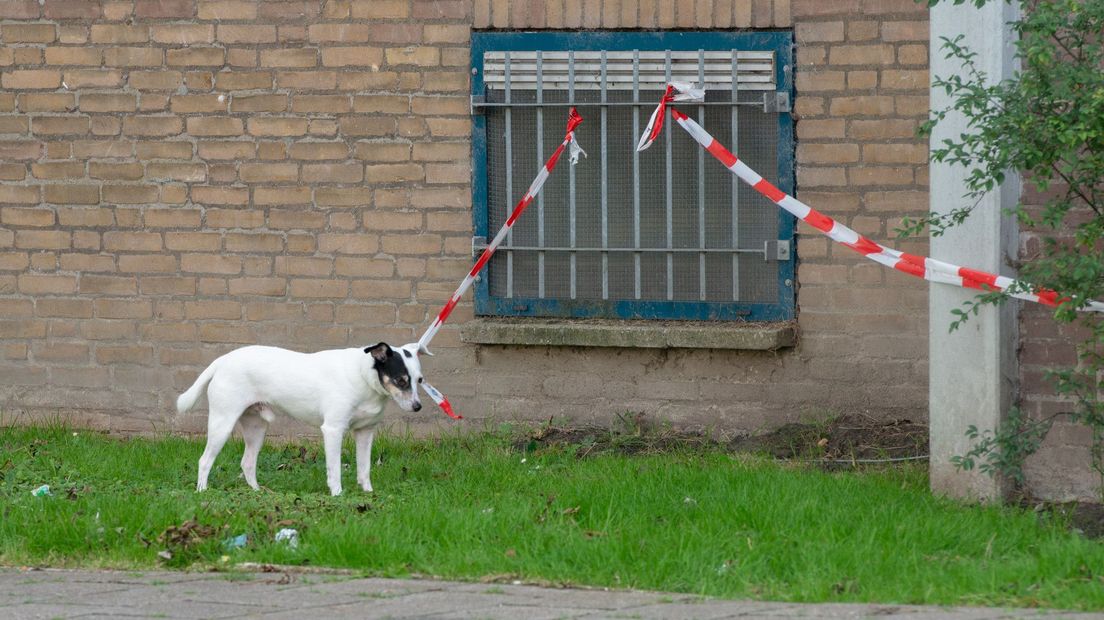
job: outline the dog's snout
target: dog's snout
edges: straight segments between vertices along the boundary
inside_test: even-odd
[[[416,412],[420,411],[422,407],[420,403],[416,402],[414,402],[412,408],[414,412]]]

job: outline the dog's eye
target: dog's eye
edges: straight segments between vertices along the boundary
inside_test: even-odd
[[[420,384],[424,382],[424,380],[423,378],[419,378],[418,381],[419,385]]]

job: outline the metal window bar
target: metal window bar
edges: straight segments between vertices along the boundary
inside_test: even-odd
[[[511,79],[510,71],[511,59],[510,52],[506,52],[504,72],[505,93],[505,102],[507,106],[504,111],[505,158],[506,162],[505,171],[505,194],[507,203],[513,195],[512,182],[513,170],[512,147],[512,112],[509,106],[511,102]],[[506,251],[507,266],[506,287],[506,298],[513,298],[513,265],[514,255],[513,251]],[[506,241],[507,245],[513,245],[513,228],[508,231]]]
[[[673,163],[671,129],[672,125],[670,112],[667,108],[664,124],[665,162],[666,196],[666,247],[670,250],[673,246]],[[674,300],[674,254],[669,252],[666,256],[666,274],[667,300]],[[665,59],[665,78],[668,84],[671,80],[671,66],[672,60],[670,50],[668,50]]]
[[[602,300],[609,300],[609,254],[605,251],[609,246],[608,213],[608,178],[607,155],[607,81],[607,61],[606,52],[604,49],[601,54],[601,92],[600,101],[602,105],[600,112],[600,121],[601,139],[600,150],[601,162],[601,237],[603,251],[601,256]]]
[[[575,166],[568,166],[569,188],[569,211],[570,245],[573,249],[576,245],[576,189]],[[568,104],[572,106],[575,104],[575,91],[574,84],[575,80],[574,67],[574,51],[570,51],[569,55],[568,74]],[[577,299],[577,253],[573,252],[569,255],[570,271],[570,299]]]
[[[543,109],[539,107],[536,110],[536,130],[537,162],[538,168],[543,165],[544,160],[543,147]],[[538,246],[545,246],[544,192],[540,192],[537,197],[538,207]],[[543,56],[541,51],[536,52],[536,73],[537,77],[536,90],[537,103],[543,103]],[[538,255],[538,298],[545,299],[545,254],[542,250]]]
[[[699,226],[698,247],[704,250],[706,243],[705,221],[706,215],[705,172],[705,149],[698,149],[698,200]],[[706,265],[706,255],[704,251],[699,254],[699,301],[707,300]],[[698,84],[705,84],[705,65],[704,50],[699,48],[699,63]],[[705,107],[698,105],[699,122],[702,126],[706,126],[705,115]]]
[[[611,277],[611,253],[623,256],[631,251],[632,297],[638,300],[647,299],[718,301],[729,292],[723,283],[723,254],[729,254],[731,262],[731,300],[742,302],[740,254],[746,254],[753,261],[774,260],[769,239],[762,247],[740,247],[739,185],[733,181],[730,197],[730,215],[726,218],[709,196],[718,196],[716,190],[718,178],[709,181],[703,150],[695,149],[698,158],[689,160],[683,146],[675,146],[672,137],[670,116],[666,119],[665,154],[663,163],[656,160],[646,175],[639,154],[631,148],[631,232],[627,230],[628,204],[614,217],[610,198],[625,198],[627,179],[622,175],[614,191],[610,180],[609,142],[612,118],[619,106],[632,106],[628,119],[620,115],[618,123],[631,122],[633,138],[639,135],[641,124],[640,113],[650,114],[652,101],[642,102],[642,75],[655,76],[658,63],[655,52],[645,54],[633,49],[627,71],[624,62],[611,64],[605,51],[596,53],[595,98],[579,97],[575,85],[586,82],[587,75],[578,75],[579,57],[573,52],[565,52],[566,81],[555,75],[546,78],[545,52],[531,52],[532,78],[518,82],[515,56],[526,52],[503,52],[500,94],[491,101],[479,101],[489,107],[502,107],[498,117],[504,140],[504,163],[505,196],[513,197],[514,147],[523,147],[528,138],[513,128],[514,110],[530,108],[528,119],[536,123],[536,151],[538,166],[544,165],[543,107],[563,108],[578,104],[598,107],[600,161],[595,176],[580,177],[600,182],[598,205],[591,197],[581,198],[589,209],[580,212],[577,203],[577,182],[575,169],[569,167],[565,197],[563,185],[550,199],[554,201],[553,219],[549,225],[544,191],[538,197],[535,240],[530,232],[522,235],[523,242],[517,243],[512,230],[501,248],[504,252],[505,281],[499,291],[509,298],[533,296],[515,281],[515,251],[537,256],[537,298],[564,297],[563,284],[569,284],[570,299],[586,298],[594,299],[597,293],[602,300],[629,295],[628,289],[614,296],[610,284],[628,288],[624,278],[614,281]],[[713,99],[697,104],[699,124],[717,123],[718,118],[710,106],[728,105],[732,146],[740,153],[738,104],[763,108],[758,101],[740,101],[739,96],[747,81],[741,73],[744,54],[734,49],[722,53],[728,58],[729,76],[722,82],[732,90],[729,101]],[[700,49],[695,52],[695,83],[702,84],[719,80],[716,71],[710,71],[709,61],[716,53]],[[685,62],[679,65],[671,51],[662,52],[662,80],[676,78],[676,71],[686,72]],[[649,188],[648,226],[642,222],[645,208],[641,201],[642,185],[650,181],[655,190],[661,182],[666,186],[662,198]],[[612,99],[610,95],[615,77],[631,85],[631,100]],[[544,91],[550,80],[562,80],[567,94],[549,95]],[[675,203],[689,197],[697,190],[697,210],[685,209]],[[546,263],[546,252],[566,255],[567,260]],[[611,228],[615,221],[620,235],[631,234],[631,239],[621,235],[618,242],[611,241]],[[730,230],[724,239],[717,225],[730,218]],[[748,242],[758,243],[762,235],[751,229]],[[653,60],[646,73],[640,60],[646,55]],[[649,259],[645,268],[644,256],[652,256],[665,263],[665,272],[656,261]],[[615,157],[614,165],[626,175],[629,161],[619,165]],[[762,221],[751,219],[752,229],[762,228]],[[599,274],[594,274],[596,258],[601,260]],[[561,229],[565,209],[568,230]],[[600,236],[595,234],[595,225],[600,223]],[[665,275],[665,288],[657,281]],[[628,263],[618,262],[625,269],[631,268]],[[757,81],[751,89],[762,90]],[[532,95],[520,97],[527,89]],[[570,268],[570,274],[563,274],[566,266]],[[649,277],[647,287],[641,280]],[[695,232],[693,221],[695,214],[697,219]]]
[[[739,206],[739,196],[740,184],[738,179],[734,175],[731,182],[731,247],[735,248],[739,247],[739,222],[738,218]],[[739,258],[737,253],[733,253],[731,258],[732,288],[732,301],[739,301],[740,297]],[[730,123],[732,139],[731,141],[733,152],[739,153],[738,110],[734,105],[731,110],[731,118]],[[736,79],[738,50],[732,49],[732,66],[733,78],[731,82],[731,98],[733,102],[738,101],[738,79]]]
[[[639,250],[641,246],[640,199],[640,154],[634,147],[632,151],[633,165],[633,220],[634,248]],[[633,124],[633,135],[640,135],[640,125],[639,70],[639,50],[633,50],[633,91],[632,100],[635,105],[632,116]],[[637,251],[634,255],[634,293],[635,299],[641,299],[642,295],[641,286],[641,253]]]

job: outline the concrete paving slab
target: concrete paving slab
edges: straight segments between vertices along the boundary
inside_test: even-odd
[[[647,619],[798,618],[872,618],[980,620],[1003,618],[1059,618],[1063,620],[1104,620],[1104,614],[1041,610],[859,604],[805,604],[707,599],[690,595],[649,592],[545,588],[525,585],[468,583],[431,580],[356,578],[346,575],[307,575],[292,573],[231,573],[127,572],[60,570],[27,571],[0,568],[0,616],[6,619],[159,617],[168,618],[255,618],[267,620],[394,618],[431,618],[442,620],[457,618],[523,618],[527,620],[634,618]]]

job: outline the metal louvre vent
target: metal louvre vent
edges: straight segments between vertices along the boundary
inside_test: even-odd
[[[569,73],[574,73],[574,88],[580,90],[594,90],[603,88],[603,63],[605,72],[605,88],[612,90],[632,90],[636,84],[641,89],[663,88],[668,81],[699,83],[699,77],[703,76],[706,89],[731,90],[734,74],[740,90],[775,90],[775,54],[768,51],[705,51],[700,57],[697,51],[670,51],[670,77],[667,73],[667,51],[606,51],[604,61],[601,51],[516,51],[509,53],[511,89],[536,90],[539,73],[544,90],[568,90]],[[492,51],[484,54],[484,84],[491,89],[505,89],[507,52]],[[634,55],[639,69],[634,77]]]
[[[482,68],[483,92],[473,95],[473,109],[485,118],[487,221],[490,233],[499,229],[524,189],[562,138],[563,122],[571,105],[587,120],[578,138],[590,156],[574,168],[562,162],[487,266],[487,290],[500,313],[605,316],[671,318],[711,318],[722,303],[728,318],[746,313],[732,304],[776,304],[780,294],[779,261],[790,260],[788,240],[780,239],[778,211],[733,176],[669,119],[663,136],[651,150],[637,154],[635,144],[667,82],[683,81],[706,86],[705,102],[675,104],[776,185],[780,170],[779,115],[785,110],[763,106],[778,93],[775,51],[699,50],[513,51],[484,51]],[[686,303],[697,304],[694,316],[673,309]]]

